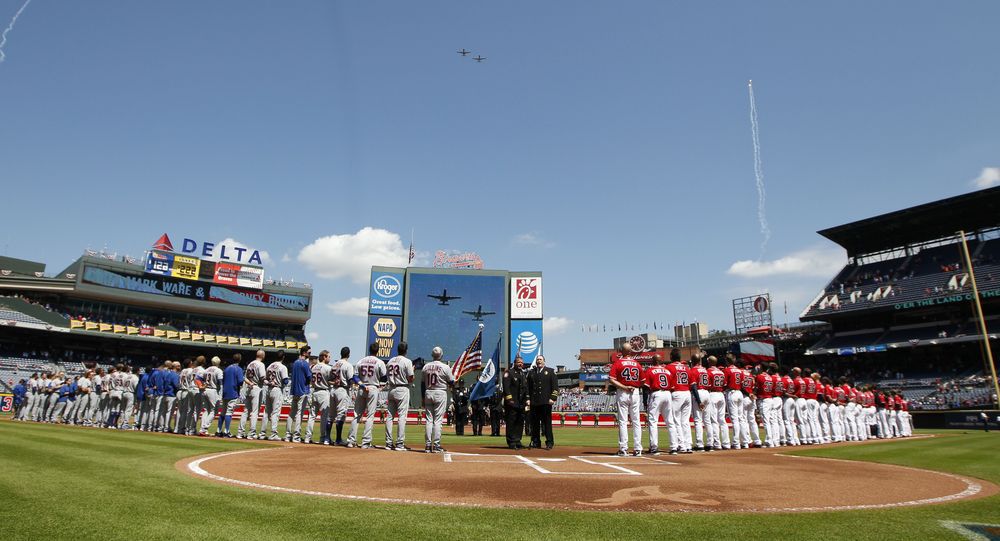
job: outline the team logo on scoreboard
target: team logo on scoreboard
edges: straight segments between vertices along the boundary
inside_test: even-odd
[[[647,343],[645,339],[641,335],[637,335],[629,338],[629,343],[632,347],[632,351],[637,353],[646,351]]]

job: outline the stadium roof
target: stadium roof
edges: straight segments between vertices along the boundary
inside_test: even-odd
[[[819,231],[818,233],[845,248],[849,256],[854,256],[885,251],[924,241],[930,241],[955,235],[960,229],[968,232],[997,227],[1000,223],[1000,186],[899,210]]]

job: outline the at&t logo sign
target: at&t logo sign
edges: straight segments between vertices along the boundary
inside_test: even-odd
[[[392,276],[384,275],[377,278],[374,283],[373,287],[376,294],[384,298],[392,298],[399,294],[401,288],[399,280]]]

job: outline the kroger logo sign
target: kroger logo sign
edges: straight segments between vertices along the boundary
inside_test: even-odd
[[[398,279],[392,276],[384,275],[379,277],[374,281],[373,288],[376,294],[385,298],[390,298],[394,297],[400,293],[401,289],[400,283]]]

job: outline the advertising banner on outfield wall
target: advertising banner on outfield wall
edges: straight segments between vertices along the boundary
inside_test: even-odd
[[[178,297],[255,307],[283,309],[301,311],[307,311],[309,306],[309,297],[286,294],[276,294],[211,284],[194,284],[181,280],[165,277],[139,276],[126,274],[97,267],[85,266],[83,274],[82,282],[123,290],[166,296]]]
[[[387,360],[397,355],[397,347],[401,337],[402,318],[398,317],[374,315],[370,315],[368,319],[367,340],[366,344],[377,343],[379,346],[379,350],[376,356],[383,360]]]
[[[510,319],[542,319],[542,276],[511,276],[510,281]]]
[[[510,323],[510,362],[519,354],[527,367],[534,362],[537,355],[542,352],[543,329],[541,320],[512,320]]]
[[[386,272],[373,270],[371,276],[369,300],[369,313],[381,315],[403,315],[403,293],[404,275],[400,272]]]

